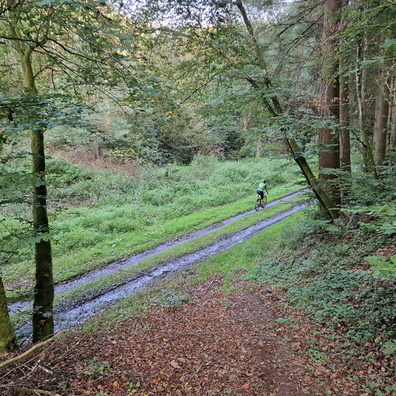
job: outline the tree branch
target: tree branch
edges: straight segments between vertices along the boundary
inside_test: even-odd
[[[218,73],[216,73],[209,77],[207,81],[204,82],[192,92],[185,98],[179,103],[179,106],[183,104],[189,99],[197,92],[201,89],[209,84],[220,72]]]
[[[0,370],[5,368],[13,364],[18,363],[24,360],[25,359],[30,357],[35,353],[43,348],[51,342],[57,337],[55,336],[35,344],[33,347],[21,354],[15,357],[0,363]]]
[[[13,391],[26,392],[37,395],[60,396],[62,396],[59,394],[54,392],[37,389],[23,387],[13,386],[5,386],[5,388],[6,388]],[[4,387],[2,386],[0,385],[0,387]]]

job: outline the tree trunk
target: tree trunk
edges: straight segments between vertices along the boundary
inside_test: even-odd
[[[367,72],[366,68],[360,71],[359,62],[364,60],[367,49],[366,39],[364,45],[358,47],[357,61],[358,62],[355,74],[357,106],[358,110],[358,121],[360,132],[361,145],[364,165],[367,172],[372,172],[375,178],[379,178],[376,170],[374,156],[370,137],[368,133],[367,120],[367,108],[366,110],[367,96],[366,90]]]
[[[35,261],[36,267],[33,312],[33,343],[53,335],[54,330],[53,311],[54,287],[52,268],[52,257],[47,210],[47,190],[45,182],[45,157],[43,131],[39,130],[33,130],[32,135],[31,146],[33,158],[33,172],[36,182],[33,188],[33,216],[34,232],[37,239],[35,246]]]
[[[388,102],[382,90],[378,95],[376,101],[376,115],[374,131],[374,158],[377,168],[384,163],[386,152],[387,130],[387,124],[388,120],[389,108]]]
[[[47,208],[47,190],[45,180],[46,165],[45,160],[44,131],[41,129],[32,129],[31,141],[33,182],[33,205],[32,209],[34,233],[36,238],[35,247],[35,287],[34,292],[33,315],[32,321],[33,325],[33,343],[53,335],[54,330],[53,311],[54,287],[52,268],[52,257]],[[21,55],[24,89],[27,97],[30,101],[37,99],[37,90],[34,77],[31,58],[32,51],[30,47]]]
[[[330,219],[336,219],[339,215],[339,209],[334,203],[329,194],[327,194],[322,187],[317,181],[310,167],[305,158],[302,154],[301,150],[298,145],[294,139],[286,139],[286,143],[288,146],[292,154],[293,158],[299,166],[303,173],[309,185],[314,193],[316,198],[320,204],[323,209]]]
[[[342,2],[341,0],[326,0],[324,4],[324,23],[322,39],[322,53],[324,61],[324,65],[322,69],[321,94],[321,100],[320,113],[323,118],[328,119],[328,124],[319,131],[319,143],[320,147],[319,160],[319,182],[322,188],[328,192],[337,206],[341,205],[341,198],[340,187],[338,181],[339,175],[335,173],[340,169],[340,138],[339,134],[340,98],[339,61],[336,54],[339,14]]]
[[[340,116],[339,114],[340,122],[340,164],[341,168],[344,172],[351,173],[351,155],[350,132],[349,103],[349,84],[348,77],[343,75],[344,69],[341,61],[340,66]]]
[[[391,127],[390,132],[390,151],[394,153],[396,152],[396,103],[395,96],[396,80],[394,79],[393,78],[392,88],[393,96],[391,101],[390,118],[390,123]]]
[[[382,165],[385,159],[386,152],[387,138],[387,130],[389,111],[389,104],[388,100],[389,92],[389,88],[388,83],[386,79],[385,73],[382,73],[383,79],[383,84],[379,87],[376,101],[374,135],[373,139],[374,145],[374,159],[377,169]]]
[[[13,326],[10,319],[8,311],[5,291],[1,276],[0,276],[0,353],[3,353],[11,349],[15,344],[15,334]]]

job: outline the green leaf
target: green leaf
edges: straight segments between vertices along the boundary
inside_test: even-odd
[[[384,256],[379,255],[377,256],[369,256],[364,258],[368,263],[372,265],[371,270],[375,276],[380,276],[387,279],[396,277],[396,256],[391,256],[389,259]]]
[[[391,354],[396,353],[396,342],[390,341],[389,342],[385,342],[384,344],[386,348],[385,353],[387,354]],[[395,388],[389,390],[396,390],[396,386],[395,384]]]
[[[387,39],[381,46],[381,48],[388,48],[396,45],[396,39]]]

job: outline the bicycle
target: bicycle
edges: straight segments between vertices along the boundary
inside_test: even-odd
[[[265,207],[267,203],[267,197],[265,194],[261,200],[261,197],[258,193],[257,196],[255,204],[255,210],[257,211]]]

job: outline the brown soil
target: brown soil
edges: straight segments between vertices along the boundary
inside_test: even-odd
[[[44,350],[30,360],[16,366],[9,367],[0,374],[0,394],[9,396],[31,394],[139,396],[196,396],[223,395],[298,396],[347,395],[360,396],[365,395],[357,381],[350,380],[351,368],[338,361],[336,356],[331,356],[331,361],[312,361],[312,340],[319,330],[308,323],[302,314],[289,309],[286,302],[273,291],[260,285],[244,282],[241,275],[236,274],[234,282],[237,292],[231,295],[221,292],[222,280],[220,276],[213,277],[203,284],[191,286],[188,292],[190,300],[172,308],[167,308],[152,302],[148,311],[141,315],[101,329],[72,335],[62,339],[58,338]],[[327,354],[327,345],[321,340],[316,346],[318,353]],[[368,368],[354,363],[354,370],[363,372]]]

